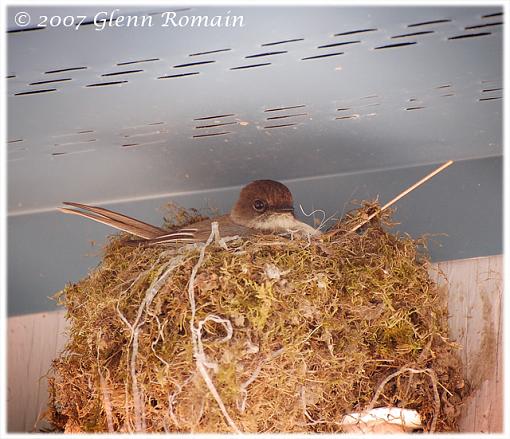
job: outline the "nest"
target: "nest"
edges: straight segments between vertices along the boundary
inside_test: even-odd
[[[58,430],[89,432],[125,431],[168,432],[342,432],[345,415],[378,407],[400,407],[418,411],[425,431],[457,431],[458,409],[467,393],[455,344],[448,340],[447,311],[443,294],[429,276],[429,266],[424,242],[388,232],[390,216],[386,211],[356,234],[346,232],[377,207],[375,203],[365,203],[334,226],[335,233],[308,241],[268,235],[226,240],[213,233],[206,244],[175,248],[125,246],[126,234],[111,237],[99,266],[77,284],[70,284],[58,296],[58,301],[66,307],[70,338],[63,353],[52,363],[49,420]],[[187,223],[194,218],[184,215]]]

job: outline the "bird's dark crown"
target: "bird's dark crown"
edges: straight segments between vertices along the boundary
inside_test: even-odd
[[[248,184],[241,190],[239,198],[230,213],[232,220],[240,224],[253,219],[272,212],[293,212],[293,198],[289,189],[283,184],[279,182],[271,180],[257,180]]]

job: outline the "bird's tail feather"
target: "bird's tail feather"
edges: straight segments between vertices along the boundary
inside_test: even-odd
[[[63,204],[75,207],[81,209],[81,210],[67,208],[60,208],[59,210],[64,213],[78,215],[115,228],[132,234],[140,238],[147,239],[153,239],[164,235],[168,235],[168,231],[143,222],[110,210],[94,206],[71,202],[64,202]]]

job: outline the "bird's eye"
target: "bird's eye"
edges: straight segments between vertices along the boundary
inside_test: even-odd
[[[253,208],[258,212],[263,212],[266,210],[267,206],[265,202],[261,200],[258,199],[253,202]]]

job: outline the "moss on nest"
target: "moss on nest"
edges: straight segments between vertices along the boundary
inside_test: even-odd
[[[125,246],[126,235],[112,236],[99,266],[77,284],[68,285],[57,297],[66,310],[69,323],[69,340],[64,352],[54,361],[50,389],[51,402],[49,418],[55,427],[69,431],[228,432],[236,427],[243,432],[340,432],[342,416],[372,406],[396,406],[419,411],[426,430],[457,431],[456,419],[465,391],[455,345],[447,339],[447,310],[442,296],[429,275],[424,242],[387,232],[389,213],[365,226],[362,233],[344,233],[376,207],[376,203],[365,203],[334,226],[337,233],[311,241],[264,235],[230,241],[225,245],[191,246],[176,248]],[[200,368],[212,379],[208,387]],[[399,372],[383,386],[379,386],[388,376]]]

